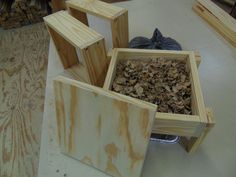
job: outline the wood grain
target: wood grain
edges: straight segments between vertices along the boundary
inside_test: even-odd
[[[88,25],[86,14],[90,14],[99,17],[106,19],[110,22],[111,26],[113,48],[123,48],[128,47],[129,37],[128,13],[127,9],[122,8],[106,3],[96,0],[90,1],[92,0],[70,0],[66,2],[66,3],[69,10],[73,16],[85,24]]]
[[[193,7],[193,10],[200,16],[219,33],[232,45],[235,47],[236,47],[236,20],[226,12],[215,4],[215,3],[209,0],[197,0]]]
[[[102,39],[103,39],[103,37],[95,31],[90,28],[89,28],[84,24],[80,22],[75,18],[68,14],[68,13],[64,11],[60,11],[56,13],[55,13],[44,18],[45,23],[51,28],[59,34],[66,40],[76,47],[82,49]]]
[[[112,33],[113,43],[113,48],[124,48],[128,47],[129,39],[129,30],[128,15],[128,11],[125,11],[124,13],[115,19],[111,22]]]
[[[0,177],[36,177],[37,175],[39,153],[40,145],[41,127],[43,115],[44,96],[45,90],[45,84],[47,65],[49,38],[46,29],[43,24],[39,24],[26,27],[16,30],[1,32],[0,37],[0,102]]]
[[[104,18],[109,19],[107,20],[112,20],[116,18],[125,12],[126,10],[123,8],[106,3],[98,0],[68,0],[70,1],[66,1],[66,4],[69,9],[70,7],[76,9],[85,13],[87,13]]]
[[[89,75],[89,82],[93,85],[102,87],[105,79],[109,61],[107,58],[104,38],[99,34],[93,30],[71,16],[67,12],[61,11],[44,18],[47,27],[56,47],[62,63],[65,69],[67,69],[75,65],[81,65],[82,71],[81,72],[77,72],[77,76],[80,75],[79,78],[88,79],[84,77]]]
[[[59,142],[62,152],[81,161],[86,164],[99,169],[104,172],[116,177],[140,177],[151,132],[152,124],[156,109],[156,105],[140,102],[135,99],[129,98],[125,96],[108,91],[80,82],[75,81],[64,77],[58,77],[54,82],[54,86]]]
[[[197,68],[197,62],[200,63],[199,56],[197,61],[193,52],[189,51],[175,51],[155,50],[125,49],[119,48],[121,49],[113,49],[112,56],[103,88],[110,91],[116,71],[116,65],[119,60],[134,59],[138,59],[143,60],[153,58],[162,57],[166,58],[171,59],[185,60],[190,71],[190,76],[192,91],[192,108],[194,115],[190,116],[157,112],[155,117],[154,124],[152,132],[155,133],[160,133],[172,135],[186,136],[190,137],[191,136],[200,136],[205,127],[208,122],[205,110],[205,107],[200,85]]]

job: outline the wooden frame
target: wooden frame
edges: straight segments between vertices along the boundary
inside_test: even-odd
[[[66,1],[66,3],[69,13],[76,18],[85,24],[88,25],[87,13],[110,21],[111,26],[112,38],[113,48],[123,48],[128,47],[129,38],[128,21],[128,12],[126,9],[119,7],[97,0],[68,0],[70,1]]]
[[[106,53],[104,38],[99,34],[95,31],[91,29],[64,11],[60,11],[44,18],[45,23],[57,49],[61,61],[63,65],[64,69],[75,68],[71,70],[76,70],[77,68],[76,74],[80,80],[98,86],[102,86],[104,82],[109,61],[107,58]]]
[[[226,12],[215,4],[215,3],[210,0],[197,0],[194,6],[193,5],[193,10],[200,16],[205,20],[207,21],[209,25],[210,25],[218,32],[231,44],[235,47],[236,47],[236,20]]]
[[[134,58],[144,60],[142,59],[161,57],[168,57],[168,59],[175,59],[186,60],[188,67],[190,71],[190,75],[192,88],[192,107],[193,115],[185,115],[177,114],[161,113],[157,112],[156,114],[152,131],[154,133],[174,135],[182,136],[187,137],[195,137],[198,141],[198,137],[201,137],[203,133],[209,125],[213,125],[213,120],[212,122],[211,117],[207,116],[206,112],[198,75],[196,61],[200,61],[195,59],[195,56],[193,52],[183,51],[174,51],[152,50],[128,49],[114,49],[112,53],[112,57],[106,78],[103,88],[107,90],[110,90],[115,75],[117,62],[122,59],[122,60]],[[194,151],[189,148],[188,149],[189,152]]]

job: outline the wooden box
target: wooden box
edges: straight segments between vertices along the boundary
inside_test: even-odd
[[[102,86],[105,79],[107,69],[109,61],[106,53],[104,37],[95,31],[85,25],[73,17],[65,11],[60,11],[58,12],[43,18],[55,45],[64,69],[69,69],[75,72],[78,79],[90,84],[98,86]]]
[[[213,123],[210,116],[207,113],[204,102],[200,85],[195,56],[193,52],[183,51],[174,51],[152,50],[126,49],[115,49],[113,52],[110,64],[106,78],[103,89],[110,90],[116,73],[116,66],[119,60],[136,59],[144,60],[147,59],[161,57],[172,59],[185,60],[190,73],[191,88],[192,92],[191,99],[191,103],[192,115],[177,114],[169,113],[164,113],[156,112],[154,123],[152,130],[153,133],[176,135],[185,137],[189,137],[191,139],[185,139],[184,145],[189,144],[185,142],[187,141],[191,142],[194,146],[193,137],[201,137],[202,135],[208,127],[212,127]],[[188,151],[194,150],[190,146],[186,147]]]
[[[97,0],[69,0],[67,1],[66,2],[67,8],[70,14],[83,23],[88,26],[89,25],[87,15],[88,14],[98,17],[102,19],[108,20],[110,24],[112,41],[113,48],[123,48],[128,47],[129,38],[128,19],[128,12],[126,9],[110,4]]]

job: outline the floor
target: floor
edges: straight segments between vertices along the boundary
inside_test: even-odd
[[[14,30],[0,31],[0,177],[36,177],[38,168],[39,158],[40,142],[44,103],[46,77],[49,41],[49,36],[43,23],[20,28]]]

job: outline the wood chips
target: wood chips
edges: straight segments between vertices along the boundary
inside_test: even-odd
[[[135,59],[125,60],[120,60],[117,65],[116,71],[116,75],[114,81],[112,85],[112,90],[119,93],[143,100],[158,105],[158,112],[172,113],[185,114],[192,115],[191,108],[191,85],[189,76],[189,72],[186,67],[186,62],[184,61],[160,58],[155,59],[151,59],[139,60]]]

